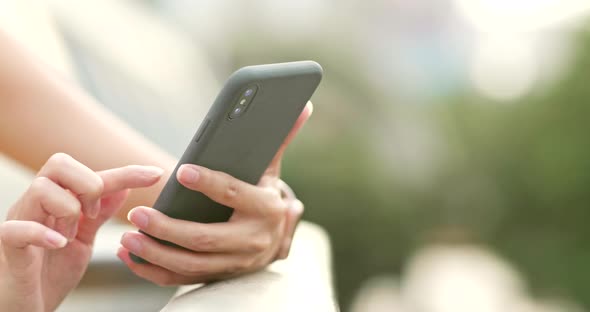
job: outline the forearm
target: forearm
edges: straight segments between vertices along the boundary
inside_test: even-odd
[[[164,168],[168,176],[175,163],[174,158],[167,154],[130,128],[115,116],[104,109],[72,84],[64,81],[46,65],[41,63],[5,34],[0,31],[0,101],[0,151],[36,172],[53,153],[62,152],[69,154],[94,170],[99,170],[131,164],[154,165]],[[159,192],[166,180],[165,176],[156,186],[131,192],[126,205],[119,215],[123,217],[130,208],[139,205],[152,205]]]

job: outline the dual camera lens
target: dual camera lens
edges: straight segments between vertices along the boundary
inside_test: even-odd
[[[229,115],[229,119],[235,119],[242,115],[252,101],[258,89],[258,87],[254,85],[249,87],[244,91],[242,93],[237,102],[236,102]]]

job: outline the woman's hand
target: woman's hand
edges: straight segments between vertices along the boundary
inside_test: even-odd
[[[257,270],[277,259],[287,258],[295,228],[303,212],[303,204],[296,199],[286,184],[280,180],[280,165],[283,154],[287,146],[312,113],[312,107],[310,102],[295,124],[292,130],[258,184],[252,185],[236,179],[224,173],[193,165],[184,165],[179,168],[177,176],[179,182],[188,188],[202,193],[217,202],[235,209],[229,222],[206,224],[187,221],[170,218],[156,210],[145,207],[138,207],[130,211],[128,219],[144,232],[160,239],[174,243],[187,249],[171,247],[161,244],[138,232],[128,232],[122,238],[118,256],[138,275],[159,285],[170,285],[189,284],[216,280]],[[146,260],[148,264],[137,264],[128,257],[130,252]]]
[[[25,194],[10,209],[7,221],[0,225],[0,306],[2,311],[21,311],[26,312],[53,311],[73,288],[78,284],[86,269],[91,255],[95,235],[100,226],[120,208],[127,197],[128,189],[149,186],[158,181],[163,171],[157,167],[131,166],[98,172],[93,171],[65,154],[55,154],[44,165]]]

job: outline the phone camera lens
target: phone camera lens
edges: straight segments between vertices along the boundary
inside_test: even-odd
[[[245,114],[253,100],[254,100],[259,89],[258,85],[251,85],[242,89],[242,93],[236,101],[230,111],[228,116],[229,120],[238,118]]]
[[[238,118],[242,113],[243,111],[243,107],[237,107],[232,110],[233,111],[229,114],[229,118],[232,119]]]

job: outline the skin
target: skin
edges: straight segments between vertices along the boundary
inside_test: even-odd
[[[56,154],[50,158],[37,175],[29,188],[10,209],[7,221],[0,225],[0,302],[0,306],[7,311],[54,311],[67,294],[78,284],[85,271],[92,253],[92,247],[97,230],[122,206],[129,193],[129,188],[146,187],[154,184],[159,180],[163,172],[161,168],[145,166],[130,166],[97,172],[93,171],[65,154]]]
[[[284,152],[289,143],[312,113],[309,105],[299,118],[291,132],[257,185],[252,185],[236,179],[225,173],[186,163],[178,169],[177,180],[186,187],[202,193],[220,203],[235,209],[233,215],[227,223],[204,224],[169,218],[158,211],[147,207],[137,207],[129,212],[129,220],[140,229],[151,235],[174,243],[188,249],[188,251],[163,245],[138,232],[129,232],[124,234],[121,240],[122,246],[116,254],[134,273],[159,285],[164,286],[212,281],[258,270],[276,259],[287,258],[296,226],[304,210],[303,204],[295,198],[281,196],[280,163]],[[129,259],[129,251],[147,260],[151,264],[136,264]]]
[[[131,190],[118,212],[112,212],[121,220],[128,219],[139,228],[156,237],[187,247],[189,251],[183,251],[157,244],[147,237],[135,232],[124,234],[118,255],[137,275],[160,285],[188,284],[214,280],[257,270],[275,260],[287,257],[296,225],[303,211],[303,204],[295,198],[281,196],[280,164],[284,150],[312,114],[312,104],[308,104],[257,186],[249,185],[224,173],[186,164],[179,170],[176,178],[186,187],[203,193],[235,209],[232,219],[224,224],[203,224],[171,219],[150,208],[173,170],[176,160],[148,141],[71,84],[64,80],[15,41],[0,31],[0,118],[0,151],[34,171],[39,171],[53,154],[61,152],[71,156],[95,172],[132,165],[149,165],[165,169],[162,177],[151,186]],[[136,264],[131,262],[126,254],[130,250],[154,264]],[[83,203],[82,211],[92,214],[92,208]]]

